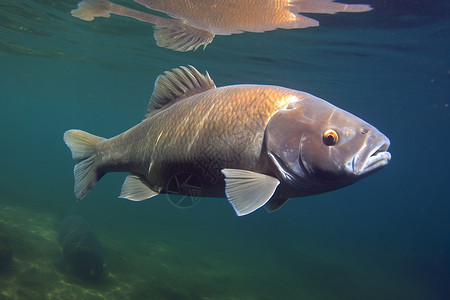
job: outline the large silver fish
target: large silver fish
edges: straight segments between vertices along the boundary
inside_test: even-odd
[[[217,88],[207,73],[203,76],[193,66],[170,70],[157,78],[146,117],[142,122],[118,136],[108,139],[101,138],[79,130],[69,130],[64,135],[64,140],[72,152],[73,159],[77,162],[74,170],[75,178],[75,194],[77,199],[83,198],[103,175],[109,172],[131,172],[124,182],[120,197],[132,200],[143,200],[162,193],[171,193],[170,186],[175,181],[190,180],[199,197],[227,197],[238,215],[245,215],[265,205],[269,212],[278,209],[290,198],[323,193],[349,185],[384,167],[392,157],[388,151],[390,140],[371,125],[351,114],[307,93],[277,86],[255,85],[234,85]],[[190,195],[193,189],[186,189],[176,193]]]
[[[72,10],[72,15],[89,22],[96,17],[108,17],[112,14],[130,17],[146,22],[154,24],[155,28],[154,36],[159,46],[179,51],[189,51],[211,43],[215,35],[227,35],[245,32],[263,32],[282,28],[286,29],[303,28],[320,25],[318,21],[298,14],[299,13],[314,13],[333,14],[339,12],[363,12],[372,10],[371,5],[359,4],[347,4],[337,3],[332,0],[203,0],[190,1],[186,0],[133,0],[149,9],[165,13],[170,19],[150,14],[113,3],[107,0],[84,0],[78,4],[77,9]]]

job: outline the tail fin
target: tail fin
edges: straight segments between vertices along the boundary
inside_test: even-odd
[[[96,167],[96,148],[99,143],[105,139],[80,130],[76,130],[72,129],[65,132],[64,135],[64,140],[66,144],[70,149],[72,153],[72,156],[76,163],[74,170],[75,183],[74,192],[77,199],[80,200],[87,195],[87,194],[102,176],[104,174],[98,174]]]
[[[78,3],[78,8],[71,11],[71,13],[73,16],[86,21],[92,21],[96,17],[104,17],[109,18],[112,11],[112,3],[106,0],[85,0]]]

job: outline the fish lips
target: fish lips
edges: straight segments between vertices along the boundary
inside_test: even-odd
[[[391,154],[387,151],[390,145],[390,141],[387,137],[383,136],[382,138],[375,141],[371,141],[370,143],[366,143],[354,157],[352,161],[351,168],[353,173],[358,176],[370,174],[380,169],[388,164],[391,158]]]

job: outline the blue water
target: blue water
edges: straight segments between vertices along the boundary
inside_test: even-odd
[[[123,17],[99,18],[92,22],[84,22],[69,15],[78,1],[60,0],[5,0],[0,5],[0,113],[1,139],[0,232],[6,233],[14,253],[13,266],[0,272],[0,299],[242,299],[450,299],[450,293],[450,138],[450,3],[445,0],[389,1],[373,0],[361,1],[375,7],[372,12],[359,14],[316,15],[321,27],[215,37],[205,50],[182,53],[156,47],[151,25]],[[115,136],[143,120],[155,78],[164,71],[187,63],[210,73],[217,86],[245,83],[274,84],[309,92],[367,120],[390,138],[392,161],[385,169],[347,188],[317,196],[294,199],[272,215],[261,210],[244,217],[237,217],[226,199],[203,199],[194,208],[182,210],[173,207],[164,196],[138,203],[117,198],[126,174],[107,174],[84,200],[76,204],[73,192],[73,161],[62,139],[65,129],[79,128],[104,137]],[[102,282],[85,282],[51,263],[61,255],[55,227],[62,211],[76,211],[87,220],[103,245],[106,276]],[[123,2],[133,7],[131,0]]]

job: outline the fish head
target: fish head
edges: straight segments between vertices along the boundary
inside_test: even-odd
[[[275,173],[279,179],[295,189],[299,196],[317,194],[337,189],[351,184],[379,170],[388,164],[391,157],[388,151],[390,140],[373,126],[348,112],[310,94],[302,93],[295,98],[299,101],[293,101],[286,107],[272,116],[266,128],[265,142],[268,155]]]

